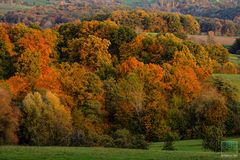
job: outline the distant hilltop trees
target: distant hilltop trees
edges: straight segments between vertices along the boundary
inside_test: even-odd
[[[188,4],[208,4],[213,2],[214,3],[224,2],[225,3],[239,3],[239,1],[235,0],[223,0],[225,1],[221,0],[159,0],[157,1],[159,6],[162,7],[176,7],[183,3]]]
[[[205,4],[209,3],[209,0],[180,0],[182,1],[178,0],[158,0],[158,4],[162,7],[172,5],[170,6],[175,7],[180,3],[188,3],[186,4],[199,3]]]
[[[0,0],[0,4],[21,4],[24,2],[21,0]]]

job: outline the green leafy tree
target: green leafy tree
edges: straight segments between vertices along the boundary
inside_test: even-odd
[[[212,151],[217,152],[221,150],[221,142],[223,139],[223,133],[221,129],[215,126],[209,126],[205,128],[203,136],[203,140],[202,144],[204,149],[214,150]]]
[[[111,44],[109,49],[110,53],[115,55],[119,58],[120,58],[119,55],[119,49],[122,44],[131,42],[137,35],[133,29],[125,27],[120,27],[119,29],[112,31],[112,33],[110,35],[110,40]]]
[[[0,39],[0,79],[7,79],[13,75],[15,71],[13,63],[14,60],[13,59],[7,51],[5,43]]]
[[[210,82],[217,88],[218,92],[219,92],[225,97],[226,101],[226,105],[228,108],[228,117],[226,123],[226,131],[228,135],[232,135],[237,134],[240,130],[240,115],[239,117],[240,111],[240,102],[239,89],[234,86],[229,82],[219,77],[214,77],[216,78],[212,78]]]
[[[22,120],[20,134],[21,132],[20,139],[22,144],[37,145],[69,145],[69,141],[72,130],[72,120],[71,115],[69,110],[64,107],[61,103],[59,98],[55,95],[49,91],[46,91],[46,93],[42,93],[36,92],[27,94],[23,101],[22,113],[24,117]]]

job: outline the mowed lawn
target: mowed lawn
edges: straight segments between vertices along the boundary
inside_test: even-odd
[[[0,146],[0,160],[217,160],[221,159],[221,153],[215,153],[210,151],[206,151],[202,149],[201,144],[201,140],[188,140],[186,141],[179,141],[175,143],[177,151],[163,151],[162,149],[163,143],[155,143],[151,144],[149,150],[124,149],[113,148],[93,147],[88,148],[86,147],[34,147],[12,146]],[[239,141],[240,139],[233,139]]]

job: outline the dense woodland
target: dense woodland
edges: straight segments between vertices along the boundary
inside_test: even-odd
[[[236,136],[240,134],[240,104],[238,96],[239,91],[233,86],[219,78],[212,78],[212,73],[239,73],[239,68],[228,60],[229,51],[219,44],[197,44],[184,39],[186,33],[192,33],[199,32],[200,26],[192,16],[186,15],[168,14],[164,13],[155,15],[147,14],[141,9],[130,13],[122,11],[112,12],[112,18],[102,21],[77,21],[60,25],[52,29],[40,29],[39,26],[33,24],[29,27],[22,24],[11,25],[4,23],[0,24],[0,144],[42,145],[87,146],[103,146],[137,148],[147,148],[147,142],[161,141],[169,137],[182,139],[207,138],[211,137],[213,133],[219,137],[228,136]],[[148,33],[160,31],[158,35]],[[137,26],[141,32],[134,32]]]

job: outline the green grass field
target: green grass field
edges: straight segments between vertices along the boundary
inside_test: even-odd
[[[5,13],[9,11],[24,10],[30,9],[33,7],[21,5],[15,5],[5,4],[1,4],[0,7],[0,11],[1,13]]]
[[[54,4],[54,3],[48,0],[38,0],[40,1],[32,0],[24,0],[22,1],[28,4],[28,5],[11,4],[0,4],[0,11],[1,13],[5,13],[9,11],[23,10],[27,10],[32,8],[34,6],[46,6]],[[29,5],[31,6],[28,6]]]
[[[221,153],[216,153],[209,151],[204,151],[201,146],[201,140],[188,140],[186,141],[179,141],[175,144],[177,151],[163,151],[162,149],[163,143],[155,143],[151,144],[149,150],[124,149],[111,148],[93,147],[89,148],[85,147],[33,147],[11,146],[0,146],[0,160],[217,160],[221,159]],[[236,140],[240,142],[240,139],[232,139]]]
[[[38,5],[43,5],[41,6],[50,5],[54,3],[52,2],[58,2],[56,1],[42,0],[37,1],[35,0],[23,0],[24,2],[30,4],[31,5],[35,5],[33,6]]]
[[[232,54],[230,54],[229,57],[229,61],[236,64],[240,65],[240,55]]]
[[[228,81],[235,86],[240,90],[240,74],[216,74],[212,75],[215,77],[219,77],[224,79]]]
[[[126,5],[134,7],[140,6],[144,4],[148,4],[146,3],[150,4],[154,4],[157,3],[157,0],[123,0],[123,4]]]

